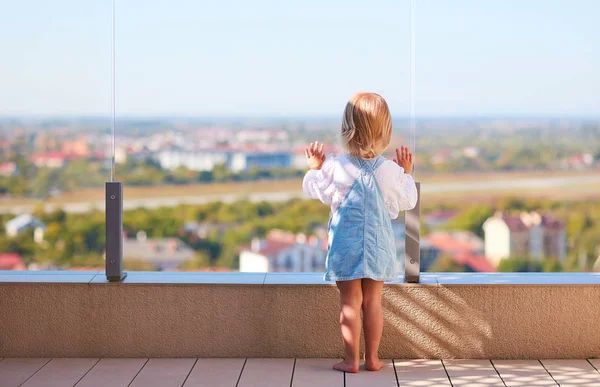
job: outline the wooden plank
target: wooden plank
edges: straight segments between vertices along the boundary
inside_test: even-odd
[[[183,387],[211,387],[216,386],[231,387],[235,387],[244,366],[245,359],[227,358],[212,359],[208,358],[199,358]]]
[[[445,360],[442,362],[453,386],[470,387],[504,387],[504,384],[490,361],[488,360],[452,359],[454,360]]]
[[[0,361],[0,380],[3,387],[14,387],[19,386],[48,363],[52,359],[46,358],[47,359],[33,358],[7,358]]]
[[[359,372],[354,374],[348,373],[345,374],[346,386],[349,387],[366,387],[364,386],[373,387],[397,387],[397,382],[394,370],[394,365],[392,360],[383,360],[385,364],[383,368],[379,371],[375,372],[366,371],[362,365]]]
[[[333,365],[341,360],[338,359],[297,359],[294,370],[292,387],[344,387],[344,373],[333,369]]]
[[[264,359],[252,358],[247,360],[241,375],[238,386],[241,387],[254,387],[259,386],[264,387],[277,386],[275,387],[289,386],[291,382],[294,364],[294,359]]]
[[[538,360],[492,360],[492,363],[507,387],[514,387],[533,386],[538,387],[557,386],[557,384],[540,363]]]
[[[415,387],[419,386],[436,387],[451,387],[451,385],[441,360],[417,359],[413,359],[411,360],[395,360],[394,362],[398,380],[400,386]]]
[[[79,387],[103,387],[107,386],[116,387],[126,387],[132,382],[135,377],[144,366],[148,359],[144,358],[135,358],[107,359],[105,358],[100,360],[84,377],[76,386]]]
[[[146,364],[135,378],[131,384],[132,387],[181,387],[191,371],[196,360],[195,358],[151,358]]]
[[[600,387],[600,373],[589,363],[585,360],[574,360],[541,360],[541,362],[546,369],[561,387],[573,387],[577,386],[594,387]]]
[[[96,358],[54,358],[49,362],[39,371],[23,384],[23,387],[58,387],[73,386],[100,360]]]

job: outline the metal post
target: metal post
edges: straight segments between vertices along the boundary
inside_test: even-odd
[[[115,11],[116,0],[113,0],[112,7],[112,34],[111,49],[112,53],[111,58],[112,75],[111,90],[111,127],[112,137],[111,180],[105,184],[105,233],[106,277],[108,281],[120,281],[124,279],[126,275],[123,271],[123,183],[114,181],[115,175],[115,123],[116,119],[115,96],[116,87],[115,74],[115,30],[116,26]]]
[[[126,275],[123,270],[123,182],[106,182],[106,211],[105,216],[106,228],[105,232],[106,238],[105,255],[106,253],[106,277],[108,281],[120,281],[124,279]]]
[[[417,203],[414,209],[405,212],[405,225],[406,229],[405,238],[405,282],[410,283],[418,283],[420,279],[420,231],[421,207],[420,183],[416,181],[417,195]]]

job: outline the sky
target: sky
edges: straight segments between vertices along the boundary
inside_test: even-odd
[[[394,116],[407,116],[410,104],[410,0],[305,0],[299,1],[263,0],[233,0],[211,1],[183,0],[116,0],[116,112],[122,116],[340,116],[347,100],[357,91],[377,91],[387,99]],[[504,115],[583,116],[600,117],[600,32],[596,27],[600,10],[600,0],[416,0],[416,44],[415,105],[417,116],[500,116]],[[108,115],[111,108],[111,0],[2,0],[0,15],[0,116],[52,115],[63,116]]]

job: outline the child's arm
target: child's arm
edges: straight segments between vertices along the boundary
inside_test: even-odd
[[[396,148],[396,158],[393,162],[387,161],[383,167],[381,173],[377,173],[383,191],[386,208],[393,219],[397,218],[400,211],[412,210],[416,205],[418,199],[416,185],[411,175],[413,163],[413,159],[412,154],[404,146],[400,150]]]
[[[309,148],[305,150],[309,170],[306,174],[303,181],[303,189],[311,198],[320,200],[325,204],[331,204],[333,195],[335,191],[335,186],[333,182],[334,168],[334,160],[326,160],[326,156],[323,152],[323,144],[316,143],[311,143]]]

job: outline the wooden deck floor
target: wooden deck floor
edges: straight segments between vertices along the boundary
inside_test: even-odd
[[[270,387],[426,387],[490,387],[513,386],[536,387],[548,386],[577,387],[600,387],[600,360],[444,360],[387,360],[385,368],[379,372],[362,371],[357,374],[345,374],[331,369],[334,359],[207,359],[203,358],[167,359],[163,358],[141,359],[97,359],[75,358],[33,359],[0,358],[0,387],[65,387],[69,386],[86,387],[193,387],[197,386],[218,387],[224,386],[239,387],[261,386]]]

